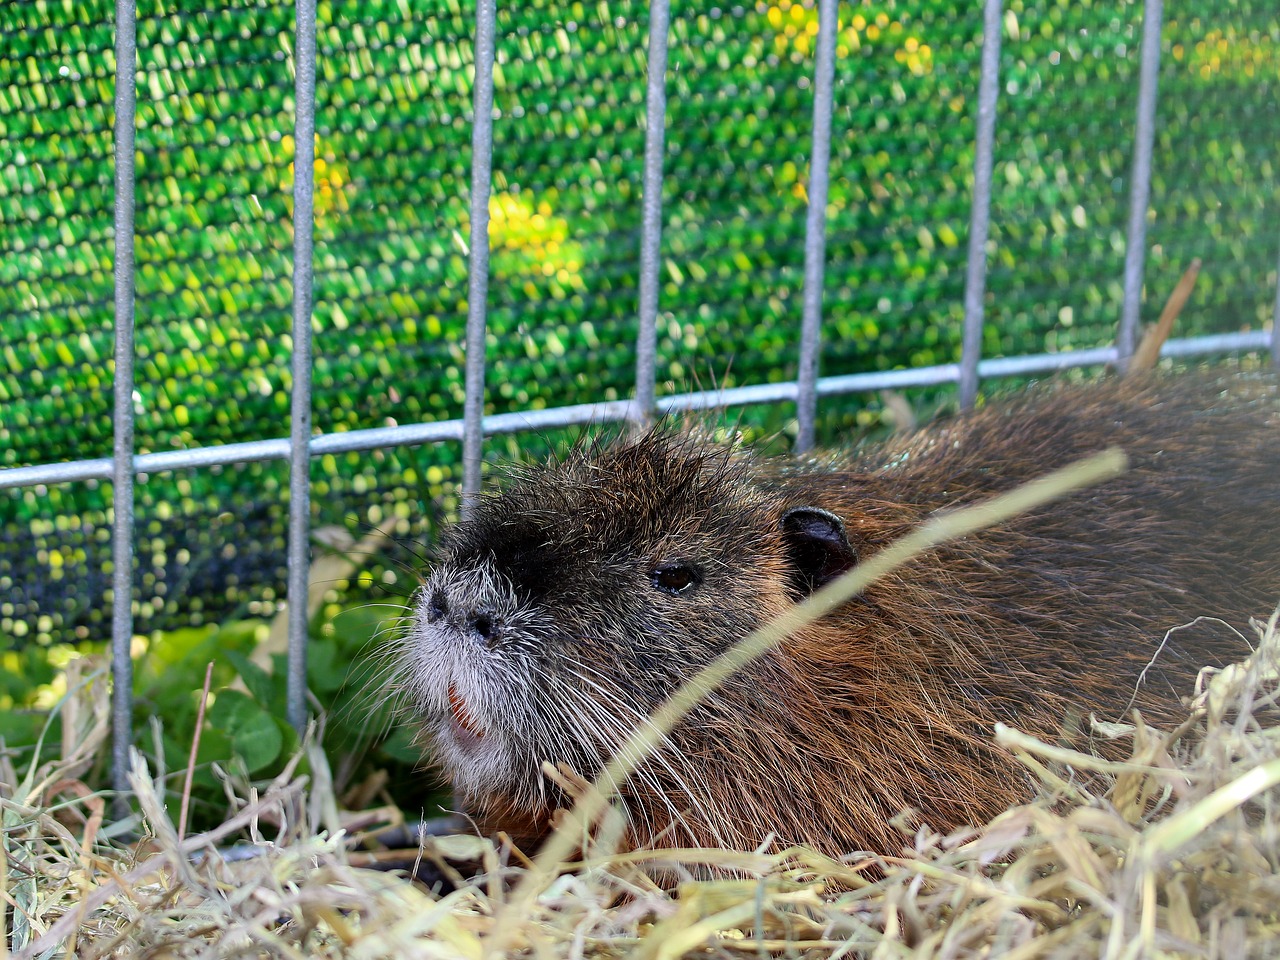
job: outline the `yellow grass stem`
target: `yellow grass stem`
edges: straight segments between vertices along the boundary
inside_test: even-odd
[[[1172,854],[1216,821],[1263,791],[1280,784],[1280,758],[1253,768],[1233,781],[1214,791],[1193,806],[1175,813],[1146,832],[1142,838],[1141,849],[1148,856]]]

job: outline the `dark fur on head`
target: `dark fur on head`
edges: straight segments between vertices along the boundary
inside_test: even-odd
[[[1225,383],[1188,379],[1041,390],[951,421],[870,453],[799,464],[763,461],[696,436],[654,432],[636,440],[578,449],[563,461],[520,477],[452,532],[418,599],[401,664],[419,716],[457,790],[477,815],[535,838],[563,798],[541,773],[543,761],[566,764],[588,778],[683,680],[795,601],[901,535],[933,511],[974,502],[1111,444],[1126,448],[1133,468],[1121,479],[921,557],[739,673],[694,710],[621,790],[636,844],[756,846],[773,834],[779,843],[807,842],[829,853],[894,847],[897,836],[889,822],[905,807],[938,830],[985,818],[1026,797],[1030,788],[1013,761],[990,742],[995,721],[1052,738],[1069,718],[1094,711],[1114,720],[1133,704],[1158,723],[1173,720],[1198,668],[1246,653],[1238,634],[1226,627],[1162,634],[1202,614],[1236,623],[1267,612],[1280,594],[1280,435],[1272,380],[1237,378]]]

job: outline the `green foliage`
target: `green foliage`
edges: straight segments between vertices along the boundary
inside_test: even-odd
[[[267,623],[250,619],[224,625],[153,633],[134,653],[134,741],[146,756],[152,770],[168,771],[168,790],[179,793],[196,727],[207,665],[213,664],[209,703],[200,735],[193,780],[192,821],[195,829],[221,822],[227,811],[223,775],[230,775],[239,783],[265,781],[277,775],[298,749],[300,739],[285,719],[285,655],[266,655]],[[405,804],[429,813],[440,799],[423,770],[423,757],[410,726],[396,722],[394,697],[388,696],[385,656],[372,651],[386,614],[382,606],[360,605],[341,612],[330,625],[314,630],[309,650],[308,687],[324,715],[323,736],[340,793],[374,775],[383,776]],[[6,654],[0,679],[0,742],[21,762],[29,761],[44,730],[46,750],[57,743],[61,720],[55,706],[67,683],[58,666],[69,654],[68,650],[29,645]],[[105,756],[84,777],[93,789],[107,787],[110,773]],[[104,654],[92,645],[79,652]]]
[[[235,756],[241,758],[248,774],[260,774],[271,765],[279,761],[285,743],[284,726],[252,697],[234,690],[224,690],[218,696],[208,715],[208,721],[211,726],[209,743],[202,741],[199,760],[217,760]],[[218,737],[226,742],[220,744],[215,742]]]
[[[30,709],[0,712],[0,739],[5,745],[15,748],[20,754],[33,748],[45,725],[45,717],[38,711]]]

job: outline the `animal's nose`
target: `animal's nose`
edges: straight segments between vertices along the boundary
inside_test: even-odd
[[[449,611],[449,603],[446,593],[441,588],[436,588],[429,593],[425,609],[428,621],[434,623],[446,617]]]
[[[491,647],[497,642],[501,631],[491,608],[485,607],[470,612],[466,619],[467,628],[475,636]]]
[[[447,584],[427,588],[422,609],[427,623],[445,625],[483,643],[489,647],[495,646],[502,633],[501,622],[495,607],[486,596],[468,596],[466,591],[451,590]]]

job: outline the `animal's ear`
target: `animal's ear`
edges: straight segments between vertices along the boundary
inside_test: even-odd
[[[848,539],[843,522],[831,512],[815,507],[797,507],[787,511],[781,518],[781,528],[795,584],[804,596],[813,592],[853,567],[857,561],[857,556]]]

